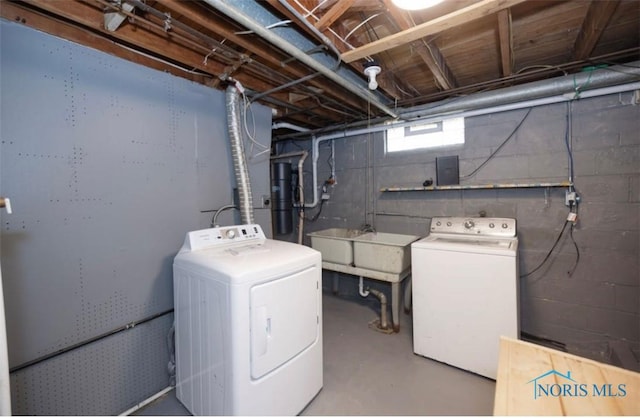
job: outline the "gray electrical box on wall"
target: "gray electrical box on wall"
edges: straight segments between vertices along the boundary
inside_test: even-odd
[[[440,157],[436,158],[437,186],[445,185],[455,185],[459,184],[459,168],[458,155],[452,156]]]

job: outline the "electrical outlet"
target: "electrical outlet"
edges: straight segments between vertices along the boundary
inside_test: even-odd
[[[579,197],[575,191],[571,192],[567,191],[565,195],[565,205],[568,206],[575,206],[577,205],[579,201]]]

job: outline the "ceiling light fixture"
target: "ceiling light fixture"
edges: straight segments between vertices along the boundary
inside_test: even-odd
[[[392,0],[392,3],[397,7],[404,10],[408,10],[412,11],[425,9],[436,5],[442,2],[444,0]]]
[[[368,76],[369,80],[368,87],[371,90],[377,90],[378,84],[376,80],[376,76],[381,72],[381,68],[376,61],[371,61],[364,64],[364,73]]]

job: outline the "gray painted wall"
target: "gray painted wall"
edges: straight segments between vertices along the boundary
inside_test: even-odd
[[[235,183],[229,149],[224,93],[156,71],[5,21],[0,21],[1,57],[0,195],[12,198],[14,214],[1,213],[1,255],[11,368],[16,367],[173,308],[172,261],[187,231],[209,227],[211,210],[231,203]],[[151,321],[11,374],[13,409],[14,414],[109,415],[120,413],[169,385],[166,336],[172,321],[171,312]],[[269,194],[268,153],[249,158],[254,200],[259,205],[262,196]],[[258,142],[270,146],[271,111],[267,107],[253,106]],[[258,208],[255,218],[270,235],[270,210]],[[239,223],[238,215],[229,210],[219,217],[219,224]]]
[[[522,331],[564,342],[572,352],[608,362],[608,340],[627,340],[637,351],[640,346],[640,209],[640,109],[630,93],[576,101],[572,105],[572,140],[576,187],[582,199],[579,209],[579,221],[573,234],[580,251],[580,260],[573,276],[567,276],[576,261],[576,252],[567,230],[552,257],[538,272],[521,280]],[[331,198],[324,206],[320,219],[314,223],[306,222],[306,232],[332,227],[360,228],[365,223],[373,224],[378,231],[426,235],[432,216],[476,216],[483,210],[490,217],[513,217],[518,221],[520,268],[521,274],[531,271],[546,255],[561,229],[568,212],[564,203],[565,189],[493,190],[383,193],[378,189],[390,186],[420,186],[425,179],[435,178],[435,157],[459,154],[461,176],[468,174],[486,159],[514,129],[526,113],[524,109],[466,119],[466,145],[436,150],[386,154],[383,135],[379,133],[335,141],[337,184],[329,188]],[[463,184],[514,182],[560,181],[568,178],[568,153],[564,142],[567,110],[566,103],[534,108],[515,135],[494,158],[472,178],[464,180]],[[329,144],[321,145],[319,182],[329,177]],[[341,281],[340,292],[357,298],[356,279],[345,276]],[[297,149],[291,143],[283,151]],[[307,193],[311,194],[311,183],[306,184]],[[311,217],[316,210],[310,209],[306,214]]]

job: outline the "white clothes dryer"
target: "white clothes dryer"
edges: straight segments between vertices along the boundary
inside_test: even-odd
[[[518,279],[518,240],[516,234],[516,220],[508,218],[482,218],[436,217],[431,222],[430,235],[412,244],[413,337],[415,353],[494,379],[497,375],[500,336],[519,338]]]
[[[321,254],[311,248],[287,242],[266,239],[260,225],[241,225],[188,232],[182,248],[174,260],[174,297],[176,333],[176,396],[193,415],[295,415],[301,412],[323,386],[322,329]]]

